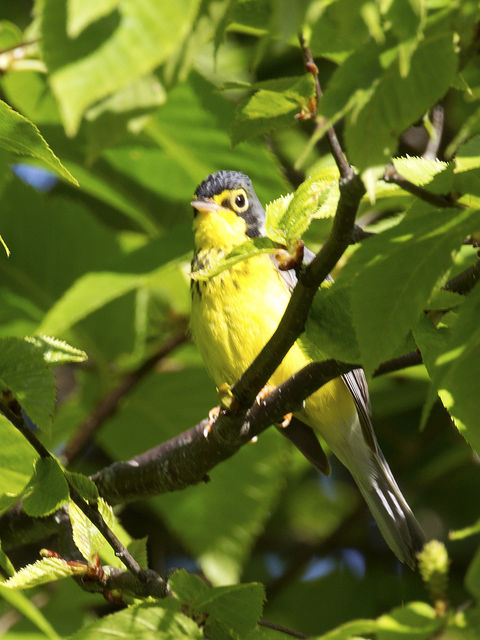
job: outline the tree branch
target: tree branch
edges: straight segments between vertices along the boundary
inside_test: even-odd
[[[129,571],[141,582],[145,582],[148,577],[137,562],[108,526],[99,511],[97,505],[90,505],[77,491],[69,481],[67,477],[65,477],[69,490],[70,498],[84,514],[97,528]],[[34,432],[28,427],[22,416],[14,412],[7,406],[1,405],[0,409],[5,416],[19,432],[23,435],[42,458],[47,458],[55,460],[54,456],[50,453],[38,439]]]
[[[398,173],[392,164],[389,164],[384,173],[383,180],[387,183],[391,183],[395,184],[404,190],[420,199],[440,208],[457,208],[461,209],[465,208],[464,206],[449,197],[433,193],[421,187],[414,184],[406,179]]]

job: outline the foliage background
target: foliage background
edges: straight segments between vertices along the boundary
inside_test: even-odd
[[[296,33],[305,24],[325,92],[319,115],[337,125],[349,159],[356,165],[375,200],[363,199],[358,220],[377,233],[395,227],[406,209],[423,212],[412,196],[378,181],[391,155],[422,155],[432,124],[421,118],[441,100],[446,116],[439,157],[448,161],[457,152],[457,164],[442,165],[434,182],[414,163],[410,179],[435,192],[462,194],[473,208],[478,194],[479,121],[478,3],[471,0],[312,1],[242,0],[157,2],[153,0],[31,1],[3,3],[0,30],[2,99],[37,126],[61,164],[21,127],[13,130],[8,116],[0,114],[3,145],[0,157],[0,232],[12,254],[0,257],[0,337],[52,334],[87,352],[89,362],[56,368],[56,406],[40,432],[41,441],[58,456],[102,399],[166,341],[184,331],[189,311],[189,263],[192,243],[190,199],[197,184],[210,172],[225,168],[241,170],[250,176],[264,203],[293,190],[311,173],[333,163],[314,119],[295,119],[295,114],[308,112],[313,89],[310,75],[305,75]],[[128,505],[118,515],[133,538],[148,536],[149,566],[161,573],[183,567],[201,573],[213,586],[261,581],[268,595],[262,618],[314,636],[354,618],[375,618],[406,601],[429,600],[418,576],[400,567],[379,536],[347,472],[334,461],[332,477],[321,478],[289,443],[270,428],[260,439],[212,471],[210,483]],[[374,423],[385,454],[428,536],[447,541],[449,532],[469,526],[478,519],[479,461],[435,396],[426,369],[421,365],[370,381]],[[149,371],[77,455],[70,468],[87,474],[135,455],[198,423],[217,400],[194,346],[187,340]],[[384,263],[359,290],[371,289],[379,301],[401,300],[400,320],[387,324],[368,299],[357,336],[361,357],[371,374],[379,363],[414,346],[409,333],[445,279],[475,261],[475,250],[466,245],[450,260],[467,231],[446,228],[430,254],[427,245],[406,244],[404,253],[391,263],[386,245],[376,246]],[[82,590],[71,579],[26,593],[61,637],[77,632],[115,607]],[[464,385],[460,412],[451,411],[471,446],[479,443],[476,311],[473,303],[465,333],[470,342],[452,390]],[[480,587],[476,535],[447,542],[451,560],[449,594],[452,610],[478,595]],[[32,475],[33,456],[10,433],[6,420],[2,426],[2,511],[14,504]],[[27,640],[56,634],[28,615],[25,602],[6,595],[1,607],[0,628],[7,639]],[[377,631],[379,638],[430,637],[429,609],[404,621],[404,630]],[[314,250],[325,239],[332,223],[329,215],[313,220],[304,238]],[[39,546],[56,547],[53,539],[41,545],[7,550],[16,568],[37,559]],[[467,621],[456,618],[448,637],[476,637],[475,604]],[[426,362],[438,354],[416,328]],[[405,273],[418,264],[425,257],[424,270],[414,270],[415,282],[404,291]],[[283,637],[281,633],[256,628],[252,637]],[[32,41],[16,59],[9,47]],[[55,174],[29,169],[31,163],[56,170]],[[347,274],[372,257],[365,251]],[[426,398],[431,409],[419,430]],[[360,628],[334,638],[369,632]],[[79,182],[75,187],[65,169]]]

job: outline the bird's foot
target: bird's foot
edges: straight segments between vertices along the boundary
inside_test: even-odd
[[[203,435],[206,440],[212,429],[214,423],[218,417],[221,411],[221,406],[214,406],[208,413],[208,421],[206,425],[203,430]]]
[[[256,403],[260,406],[265,399],[272,391],[276,389],[275,385],[270,385],[266,384],[261,390],[258,394],[256,398]],[[292,420],[293,415],[292,413],[288,413],[283,416],[283,419],[277,426],[281,428],[287,428]]]

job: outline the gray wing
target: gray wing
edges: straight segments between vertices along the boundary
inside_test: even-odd
[[[378,453],[378,447],[370,416],[370,402],[368,388],[366,378],[363,369],[358,368],[351,371],[341,376],[352,396],[356,407],[365,440],[374,453]],[[286,271],[279,270],[275,259],[272,258],[284,283],[291,292],[298,280],[294,269]],[[305,247],[304,252],[304,263],[309,264],[314,259],[315,254]],[[328,280],[333,280],[329,275]]]

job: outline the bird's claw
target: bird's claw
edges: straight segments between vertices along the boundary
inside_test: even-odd
[[[214,423],[218,417],[221,411],[221,406],[214,406],[208,413],[208,421],[206,425],[203,430],[203,435],[206,440],[212,429]]]

